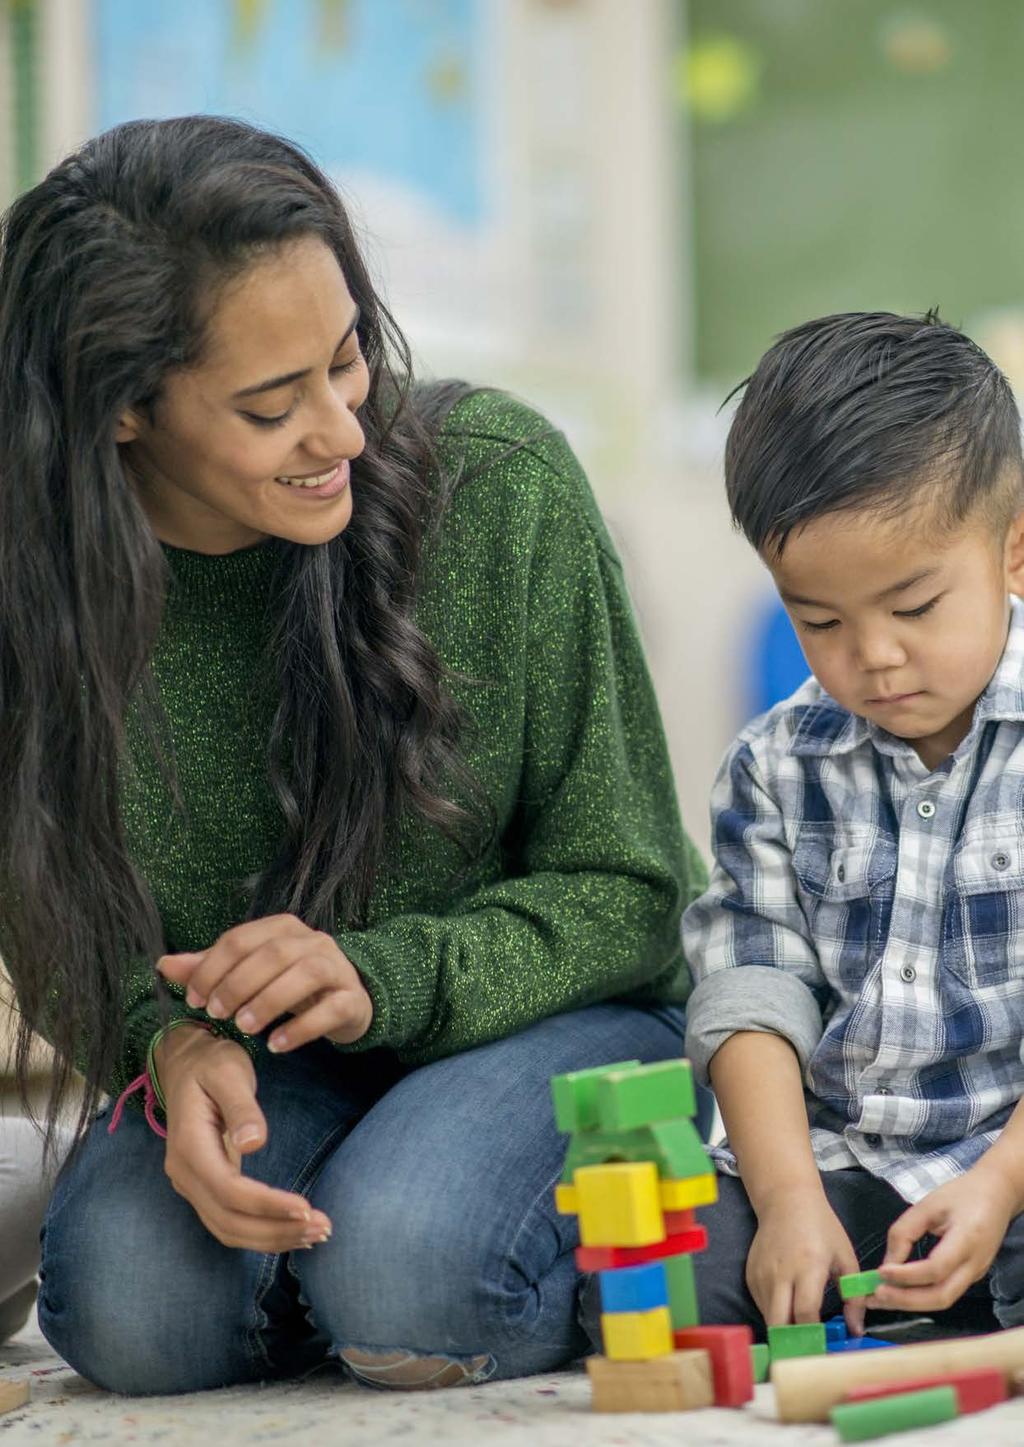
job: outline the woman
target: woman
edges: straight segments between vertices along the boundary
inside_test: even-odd
[[[10,209],[0,262],[0,782],[3,788],[4,951],[27,1028],[43,1030],[58,1050],[54,1111],[76,1061],[87,1079],[86,1119],[101,1092],[145,1087],[147,1112],[100,1112],[58,1183],[44,1229],[40,1322],[51,1344],[89,1379],[124,1393],[175,1392],[296,1373],[332,1356],[371,1385],[438,1386],[551,1369],[588,1348],[577,1314],[574,1219],[555,1215],[551,1193],[563,1152],[547,1100],[550,1075],[626,1057],[654,1060],[679,1053],[684,983],[677,922],[703,875],[679,824],[661,728],[615,556],[581,472],[560,437],[508,397],[454,386],[412,389],[405,346],[370,283],[335,191],[304,154],[274,136],[219,118],[125,124],[89,143]]]

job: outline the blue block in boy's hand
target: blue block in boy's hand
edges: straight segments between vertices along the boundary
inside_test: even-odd
[[[849,1337],[840,1341],[828,1341],[825,1349],[829,1352],[844,1352],[896,1346],[898,1343],[865,1335],[859,1338]]]
[[[599,1273],[602,1312],[607,1313],[645,1311],[669,1305],[667,1279],[663,1263],[657,1260],[639,1265],[603,1271]]]
[[[848,1338],[848,1331],[844,1315],[838,1315],[825,1322],[827,1350],[831,1348],[834,1343],[845,1342]]]

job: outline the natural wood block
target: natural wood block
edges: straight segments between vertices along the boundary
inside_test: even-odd
[[[682,1350],[648,1361],[613,1361],[601,1356],[587,1358],[587,1369],[591,1381],[593,1410],[601,1412],[659,1412],[692,1410],[714,1406],[714,1394],[711,1364],[708,1352],[703,1350]]]
[[[14,1410],[28,1403],[31,1396],[31,1387],[30,1380],[26,1378],[21,1380],[0,1380],[0,1414]]]

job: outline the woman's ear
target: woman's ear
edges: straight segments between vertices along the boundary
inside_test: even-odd
[[[127,409],[121,416],[118,421],[115,433],[115,443],[120,444],[133,442],[138,438],[141,424],[140,419],[134,409]]]

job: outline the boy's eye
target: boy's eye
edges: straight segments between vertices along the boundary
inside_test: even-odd
[[[929,612],[937,603],[942,595],[938,595],[916,609],[899,611],[895,612],[894,616],[905,618],[918,618],[923,616]]]
[[[838,626],[839,619],[831,619],[824,622],[811,622],[807,620],[800,620],[801,626],[810,631],[820,632],[830,630]]]

